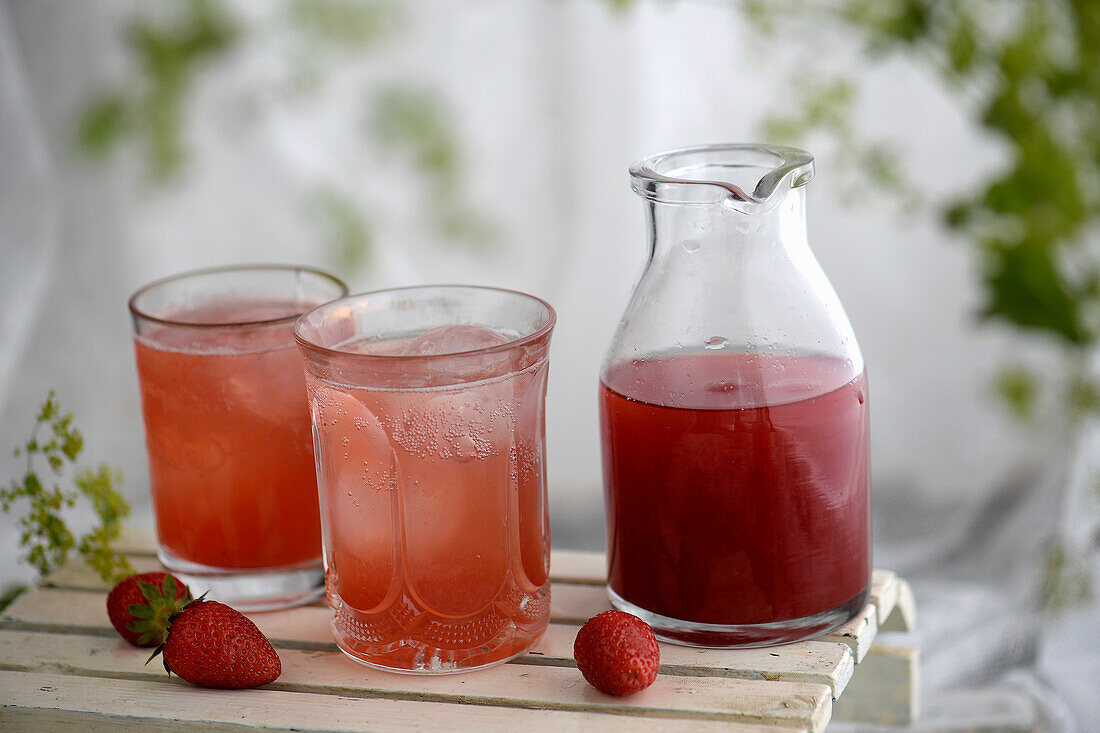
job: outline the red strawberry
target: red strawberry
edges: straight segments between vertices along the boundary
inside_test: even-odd
[[[157,646],[163,642],[165,629],[171,616],[181,610],[191,598],[188,587],[169,574],[162,572],[150,572],[131,576],[118,583],[110,592],[107,598],[107,610],[110,621],[119,634],[130,643],[137,646]]]
[[[259,686],[275,680],[281,673],[281,662],[274,648],[252,621],[235,609],[214,601],[200,600],[189,605],[173,618],[163,648],[163,662],[167,670],[194,684],[217,688],[245,688]]]
[[[619,696],[629,695],[645,689],[655,681],[660,663],[660,651],[652,629],[639,618],[621,611],[613,610],[603,612],[589,620],[578,632],[574,645],[574,654],[578,667],[586,680],[597,689],[607,694]]]

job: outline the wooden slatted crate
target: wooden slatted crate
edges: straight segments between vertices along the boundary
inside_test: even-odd
[[[879,627],[909,628],[914,619],[914,604],[907,583],[890,572],[876,570],[871,601],[860,616],[843,628],[814,640],[767,649],[709,650],[661,644],[662,671],[653,687],[627,699],[605,696],[587,685],[574,666],[572,644],[580,623],[608,607],[604,586],[604,560],[598,553],[552,552],[552,623],[544,636],[527,654],[499,667],[466,674],[442,676],[397,675],[366,668],[342,656],[331,639],[329,610],[323,603],[250,616],[279,650],[284,672],[276,682],[259,689],[236,691],[205,690],[166,676],[159,664],[143,665],[147,654],[117,638],[106,617],[104,586],[89,569],[76,562],[57,571],[38,588],[21,596],[0,615],[0,729],[34,731],[59,729],[231,731],[258,729],[313,731],[497,730],[610,731],[643,727],[648,731],[726,731],[733,733],[824,730],[835,710],[878,722],[906,722],[916,713],[916,650],[894,646],[880,651],[872,644]],[[126,549],[138,571],[159,569],[149,536],[130,536]]]

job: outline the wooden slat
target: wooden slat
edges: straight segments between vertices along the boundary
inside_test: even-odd
[[[829,685],[835,699],[851,678],[854,662],[848,647],[835,644],[810,641],[769,649],[711,650],[661,644],[662,673],[686,676],[715,676],[746,679],[811,682]],[[24,594],[0,615],[0,625],[6,628],[62,633],[80,633],[113,637],[114,632],[107,619],[102,592],[41,589]],[[335,651],[330,628],[330,611],[325,607],[300,607],[275,613],[257,613],[250,616],[277,647],[325,651]],[[572,654],[573,641],[579,626],[554,623],[527,654],[514,663],[560,666],[575,666]]]
[[[159,681],[109,680],[55,674],[0,672],[0,728],[17,733],[108,731],[143,733],[153,730],[169,733],[192,733],[197,727],[206,733],[238,733],[249,730],[261,730],[349,733],[403,733],[410,730],[467,733],[510,730],[551,730],[557,733],[617,733],[630,725],[630,721],[616,716],[582,712],[517,709],[448,703],[399,701],[382,699],[335,698],[329,695],[260,689],[241,691],[208,690]],[[690,729],[702,733],[772,733],[773,727],[717,721],[693,720]],[[646,732],[671,733],[685,729],[683,720],[650,719],[645,722]]]
[[[597,585],[603,587],[607,579],[607,574],[605,556],[601,553],[586,552],[563,549],[551,549],[551,555],[550,574],[553,581],[571,582],[581,584]]]
[[[107,623],[103,590],[86,588],[86,584],[75,580],[63,586],[50,586],[22,595],[0,615],[0,622],[15,622],[22,623],[51,619],[62,625],[69,623],[80,624],[94,612],[99,626]],[[250,614],[252,618],[268,636],[285,640],[332,641],[329,626],[330,612],[323,602],[274,612]],[[579,624],[608,607],[605,594],[598,587],[557,584],[552,591],[551,617],[554,622]],[[71,598],[59,594],[72,593]]]
[[[835,702],[834,719],[881,725],[909,726],[916,720],[919,708],[919,650],[912,647],[875,644],[859,666],[860,673],[846,691],[843,697]]]
[[[554,584],[551,608],[553,620],[564,623],[582,624],[590,617],[611,608],[603,584],[604,562],[602,554],[554,549],[551,556],[551,577]],[[880,625],[890,618],[892,631],[898,625],[910,629],[914,623],[915,605],[909,585],[890,571],[874,570],[869,604],[874,609],[874,618],[868,618],[866,611],[845,627],[820,638],[832,641],[840,641],[852,647],[857,663],[862,659]],[[110,587],[97,577],[91,569],[79,559],[75,559],[44,579],[43,586],[76,590],[106,590]],[[162,569],[155,556],[136,554],[128,556],[138,573]],[[125,546],[139,547],[152,536],[133,529],[123,537],[127,539]],[[903,603],[902,618],[891,619],[900,599]]]
[[[890,616],[897,602],[898,590],[898,580],[896,575],[893,571],[877,570],[873,572],[869,603],[875,606],[877,613],[877,626],[881,627],[886,618]]]
[[[70,561],[47,576],[42,580],[41,585],[45,587],[52,587],[76,590],[84,590],[106,592],[111,588],[111,584],[104,581],[79,557],[73,557]],[[164,569],[155,556],[129,555],[127,556],[137,573],[150,572]]]
[[[881,631],[910,631],[915,628],[917,612],[915,598],[909,583],[903,579],[897,578],[897,585],[896,602],[892,613],[888,615],[884,623],[879,625]]]
[[[551,555],[551,581],[600,586],[601,590],[606,579],[603,556],[599,554],[566,550],[552,550]],[[109,585],[100,580],[91,569],[78,557],[74,557],[67,564],[56,570],[43,580],[43,585],[81,589],[108,589]],[[128,557],[137,572],[146,572],[164,569],[152,549],[144,549],[127,542],[116,548]]]
[[[595,615],[611,608],[604,586],[588,585],[578,585],[562,583],[553,583],[551,594],[551,618],[556,621],[581,625]]]
[[[474,674],[448,677],[398,676],[359,667],[339,654],[331,638],[330,611],[323,603],[251,616],[280,649],[286,672],[274,686],[253,693],[331,700],[340,709],[349,702],[397,705],[396,719],[421,721],[409,706],[457,707],[465,725],[467,708],[481,711],[507,708],[507,722],[519,724],[513,715],[547,707],[530,720],[545,723],[548,712],[562,717],[559,726],[568,729],[583,716],[630,726],[620,715],[645,715],[647,730],[654,724],[699,730],[713,720],[779,723],[794,729],[819,730],[829,718],[832,700],[848,689],[847,717],[881,722],[902,720],[916,709],[915,681],[919,665],[915,651],[907,647],[869,651],[878,629],[912,628],[916,608],[909,585],[889,571],[874,571],[870,603],[853,622],[816,640],[766,649],[710,650],[662,644],[662,669],[657,685],[626,701],[597,694],[573,669],[572,643],[580,623],[610,607],[603,587],[605,568],[602,554],[554,549],[551,556],[552,623],[543,638],[527,654],[506,665]],[[50,670],[112,678],[111,687],[122,683],[172,688],[176,685],[131,667],[132,648],[117,639],[106,618],[103,594],[107,587],[83,563],[75,562],[48,577],[46,587],[23,595],[2,614],[0,635],[7,651],[0,655],[0,666],[26,664],[25,669]],[[130,531],[119,541],[139,571],[161,569],[151,549],[152,533]],[[50,705],[19,710],[40,729],[44,721],[62,726],[68,714]],[[106,728],[129,719],[131,713],[105,702]],[[18,642],[37,644],[40,653],[16,662]],[[855,687],[846,688],[857,661],[865,671],[855,675]],[[75,645],[88,659],[74,658],[66,648]],[[113,662],[109,649],[120,649],[123,656]],[[318,728],[343,730],[336,725],[318,723]],[[6,730],[11,717],[5,709],[3,721]],[[85,718],[71,717],[82,730]],[[584,729],[603,729],[586,720]],[[216,724],[235,726],[232,717]],[[482,727],[499,727],[487,720]]]
[[[503,665],[466,675],[395,675],[357,665],[338,652],[305,651],[286,649],[279,651],[284,668],[281,677],[266,689],[318,693],[348,697],[371,697],[526,708],[603,712],[651,717],[742,721],[821,731],[830,719],[832,692],[824,685],[793,682],[764,682],[707,677],[661,675],[651,687],[629,698],[614,698],[595,691],[574,669],[520,665]],[[155,664],[143,665],[146,653],[114,638],[0,630],[0,668],[39,672],[58,669],[70,674],[164,681],[164,671]]]
[[[125,525],[122,530],[119,537],[114,541],[112,545],[117,552],[128,555],[155,555],[156,549],[156,534],[152,527],[133,525]]]
[[[842,646],[811,641],[770,649],[750,649],[738,650],[704,649],[661,643],[661,673],[685,676],[716,676],[752,680],[813,682],[827,685],[835,698],[844,689],[854,670],[854,661],[849,650]],[[542,638],[519,662],[529,662],[535,658],[569,666],[575,666],[572,653],[573,642],[580,627],[553,623]]]
[[[852,651],[857,665],[862,661],[870,648],[877,633],[877,610],[873,604],[868,604],[852,621],[832,632],[815,637],[816,640],[827,642],[836,642],[848,645]]]

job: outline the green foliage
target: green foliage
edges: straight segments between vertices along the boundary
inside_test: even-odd
[[[1091,586],[1087,564],[1080,558],[1072,557],[1060,544],[1054,544],[1048,548],[1045,560],[1045,570],[1043,583],[1039,593],[1044,607],[1054,611],[1064,610],[1077,605],[1091,598]]]
[[[125,98],[117,94],[107,94],[93,101],[85,112],[78,131],[78,143],[81,149],[91,155],[102,156],[108,153],[127,131],[128,118]]]
[[[1007,145],[1009,163],[976,190],[941,203],[942,221],[961,234],[976,253],[986,299],[978,314],[1046,337],[1067,347],[1067,363],[1078,363],[1100,340],[1100,245],[1096,235],[1100,217],[1100,5],[1073,0],[846,0],[837,4],[823,0],[780,0],[745,4],[746,15],[762,32],[773,33],[786,18],[812,19],[818,25],[829,22],[864,38],[871,59],[893,52],[903,54],[935,72],[968,108],[977,108],[976,123]],[[826,132],[842,155],[881,189],[903,194],[911,190],[887,146],[866,144],[850,127],[851,110],[859,96],[851,79],[794,83],[794,111],[767,119],[764,127],[770,136],[796,142],[814,132]],[[1063,396],[1069,415],[1100,414],[1100,384],[1078,368]],[[1014,414],[1026,419],[1041,385],[1011,373],[1001,376],[996,387]]]
[[[1077,370],[1071,377],[1066,389],[1065,402],[1068,406],[1072,418],[1080,418],[1092,415],[1100,414],[1100,386],[1081,370]]]
[[[82,110],[76,136],[79,149],[90,157],[103,158],[128,139],[142,143],[147,169],[153,182],[164,184],[176,177],[186,164],[185,122],[193,88],[203,69],[224,61],[248,34],[272,33],[272,27],[241,25],[226,13],[220,0],[181,0],[179,15],[168,23],[137,17],[126,31],[126,42],[141,72],[122,89],[102,92]],[[426,180],[432,199],[425,207],[436,230],[460,245],[483,247],[496,235],[490,223],[464,198],[458,169],[460,143],[448,114],[437,94],[394,87],[381,90],[370,86],[364,91],[373,122],[364,127],[365,138],[409,155],[416,171]],[[334,53],[365,54],[392,38],[401,25],[400,5],[389,0],[291,0],[278,17],[296,33],[299,43],[291,50],[288,77],[277,87],[292,98],[303,98],[323,87],[326,64],[343,63]],[[365,208],[333,184],[323,182],[305,199],[305,208],[316,221],[335,265],[352,270],[366,265],[372,254],[371,218]]]
[[[369,127],[379,141],[391,149],[409,156],[429,182],[430,198],[425,204],[426,211],[438,229],[451,238],[477,246],[490,245],[495,235],[491,225],[476,212],[463,196],[463,188],[459,179],[459,147],[450,113],[432,92],[421,90],[410,90],[403,87],[391,87],[381,91],[372,104]]]
[[[371,257],[372,237],[367,220],[353,201],[341,192],[332,188],[322,188],[314,193],[309,202],[310,211],[318,222],[328,242],[329,250],[334,253],[340,269],[348,271],[355,271]]]
[[[397,10],[391,3],[367,0],[294,0],[289,7],[290,22],[305,34],[323,43],[354,50],[362,50],[382,41],[391,33],[397,22]]]
[[[966,235],[980,254],[987,297],[981,314],[1083,348],[1096,343],[1100,325],[1086,315],[1100,309],[1100,266],[1066,267],[1067,256],[1090,241],[1087,234],[1100,218],[1100,18],[1096,4],[1070,0],[1006,0],[997,3],[968,0],[848,0],[837,5],[819,0],[784,3],[800,7],[803,14],[829,18],[862,35],[872,53],[901,52],[925,62],[969,104],[978,102],[982,127],[1009,145],[1012,160],[977,192],[943,203],[944,222]],[[787,131],[795,137],[814,127],[837,130],[840,145],[846,149],[852,135],[843,122],[819,113],[823,90],[797,90],[804,124]]]
[[[831,136],[836,149],[843,152],[832,164],[842,171],[841,186],[848,198],[853,199],[866,192],[866,183],[878,191],[894,194],[915,203],[919,197],[902,174],[895,152],[888,145],[865,142],[851,123],[854,104],[857,100],[858,88],[852,80],[844,78],[825,79],[801,74],[793,83],[795,108],[787,113],[767,115],[762,123],[766,139],[779,141],[798,142],[818,131],[824,131]]]
[[[0,592],[0,612],[4,611],[14,600],[29,588],[25,585],[13,585],[5,588]]]
[[[64,489],[60,481],[67,466],[73,467],[84,446],[83,436],[74,425],[72,412],[62,412],[52,390],[40,409],[28,441],[14,451],[16,456],[26,456],[25,475],[0,489],[0,508],[7,514],[22,500],[26,500],[27,510],[19,519],[20,543],[27,551],[25,558],[44,577],[63,563],[75,546],[83,558],[107,582],[134,573],[126,558],[114,553],[109,544],[119,535],[122,519],[129,515],[130,507],[118,491],[121,481],[120,474],[102,463],[96,470],[87,469],[77,474],[73,481],[77,491]],[[81,495],[91,505],[100,523],[77,541],[64,518],[65,510],[74,506]],[[40,476],[39,471],[42,467],[49,469]],[[39,437],[44,429],[48,435]]]
[[[381,141],[395,148],[403,149],[411,154],[419,167],[434,178],[439,186],[446,186],[454,182],[457,175],[457,146],[452,134],[453,126],[446,111],[433,94],[422,90],[409,90],[402,87],[392,87],[382,91],[374,101],[374,113],[371,122],[372,129]]]
[[[92,101],[79,119],[77,138],[80,148],[88,154],[101,156],[111,151],[130,133],[142,140],[146,149],[150,175],[156,180],[166,180],[178,173],[186,156],[183,128],[185,106],[201,64],[226,51],[238,34],[238,29],[213,0],[188,0],[182,16],[163,26],[142,18],[133,22],[126,33],[126,44],[137,59],[141,74],[133,92],[107,92]]]
[[[1028,369],[1016,366],[1007,368],[1001,371],[996,380],[995,384],[997,391],[1015,416],[1022,421],[1030,421],[1034,416],[1038,387],[1035,375]]]

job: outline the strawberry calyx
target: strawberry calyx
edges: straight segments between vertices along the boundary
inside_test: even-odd
[[[160,631],[160,642],[146,660],[146,665],[163,652],[172,624],[181,613],[188,607],[198,603],[204,601],[209,591],[193,599],[188,591],[186,597],[174,603],[174,609],[162,620],[158,620]],[[162,659],[166,672],[171,676],[172,672],[166,661]],[[171,596],[167,596],[168,589],[164,589],[165,597],[174,598],[175,591],[173,586]],[[155,589],[151,584],[139,583],[139,587],[146,586]],[[145,588],[141,587],[143,594],[145,593]],[[166,583],[171,576],[165,578]]]
[[[127,629],[139,635],[138,641],[141,645],[152,642],[163,642],[172,617],[192,602],[189,589],[182,597],[177,598],[179,587],[174,576],[166,573],[159,588],[155,584],[137,580],[137,584],[146,602],[127,605],[126,610],[136,619],[125,624]]]

